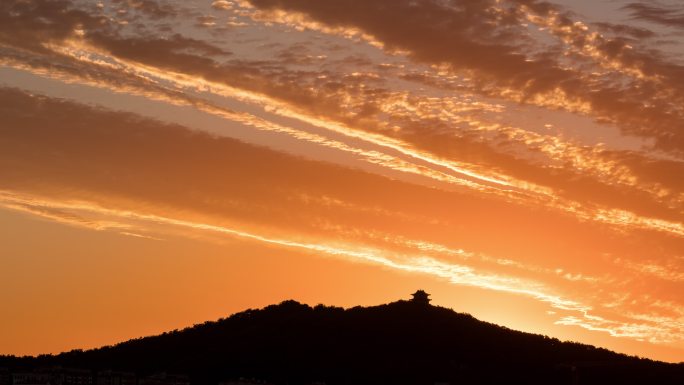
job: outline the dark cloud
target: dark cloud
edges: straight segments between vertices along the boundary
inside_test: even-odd
[[[638,3],[631,3],[623,7],[630,12],[630,15],[635,19],[643,20],[670,27],[679,28],[684,29],[684,7],[680,6],[664,5],[657,2],[642,2]]]
[[[253,3],[265,9],[279,8],[306,13],[318,20],[337,27],[350,26],[360,28],[379,39],[391,49],[408,50],[415,59],[431,63],[447,63],[453,67],[477,71],[476,81],[487,91],[492,84],[522,92],[527,99],[559,88],[571,98],[590,104],[599,120],[617,124],[627,133],[655,138],[658,146],[669,151],[680,152],[684,149],[684,119],[676,101],[684,101],[684,68],[669,62],[656,52],[639,53],[629,49],[623,40],[600,40],[598,47],[607,59],[639,68],[648,75],[668,78],[666,85],[646,82],[625,82],[597,78],[560,65],[548,52],[531,59],[522,53],[529,42],[526,33],[520,25],[521,16],[514,8],[494,13],[489,2],[465,1],[452,6],[436,1],[420,2],[375,0],[366,2],[326,2],[258,0]],[[50,0],[43,2],[22,1],[3,3],[0,18],[0,40],[23,49],[28,48],[54,55],[43,47],[44,42],[64,40],[75,35],[77,30],[83,31],[83,39],[120,57],[165,69],[181,72],[265,94],[319,114],[341,114],[338,101],[325,99],[296,83],[304,78],[301,71],[287,72],[286,62],[268,61],[225,60],[226,51],[213,44],[175,34],[165,38],[147,34],[133,36],[121,34],[119,25],[106,18],[73,8],[68,0]],[[534,10],[541,12],[552,8],[544,3],[526,2]],[[563,15],[558,22],[569,27],[573,25],[572,20]],[[588,38],[577,35],[574,44],[585,44]],[[666,98],[659,97],[665,87],[670,90]],[[298,53],[290,52],[289,61]]]
[[[124,58],[162,67],[174,65],[191,73],[212,65],[215,61],[206,57],[220,58],[232,54],[226,50],[201,40],[186,37],[176,33],[166,37],[143,35],[132,37],[124,37],[121,32],[121,27],[107,17],[95,15],[85,11],[72,8],[72,2],[65,0],[48,0],[44,1],[25,1],[3,2],[0,9],[0,40],[9,45],[23,50],[28,49],[50,56],[61,56],[55,52],[47,50],[43,44],[49,42],[59,42],[72,37],[78,37]]]
[[[626,165],[638,175],[640,180],[649,183],[658,183],[676,194],[680,194],[684,189],[684,178],[679,177],[684,175],[684,162],[670,159],[654,159],[645,157],[641,154],[635,152],[625,151],[620,152],[612,151],[605,154],[608,159],[613,159],[621,163]],[[683,209],[679,208],[680,212]]]
[[[133,10],[153,19],[161,19],[179,16],[181,12],[180,10],[167,2],[160,2],[153,0],[111,0],[113,4],[119,7],[119,9]]]
[[[300,42],[288,46],[280,50],[276,55],[276,57],[280,63],[287,65],[309,65],[314,64],[318,61],[315,56],[315,51],[313,51],[310,44]]]
[[[200,40],[188,38],[175,34],[166,38],[147,37],[127,38],[95,32],[89,35],[89,39],[97,45],[105,48],[118,57],[132,60],[161,68],[171,68],[189,73],[193,73],[215,67],[217,59],[231,54],[230,52]]]
[[[649,29],[638,27],[622,24],[609,23],[605,22],[597,22],[592,24],[596,26],[603,32],[608,32],[614,34],[618,36],[626,37],[630,37],[634,39],[645,39],[652,38],[657,36],[657,34]]]
[[[516,15],[512,12],[501,14],[491,12],[494,1],[462,1],[455,3],[447,3],[439,1],[363,1],[322,2],[302,0],[289,1],[269,0],[254,0],[252,4],[264,10],[280,9],[305,13],[314,19],[335,27],[359,27],[385,44],[388,49],[408,50],[417,60],[438,63],[448,63],[459,68],[477,68],[487,72],[496,73],[513,86],[545,91],[556,82],[550,84],[549,79],[571,80],[569,74],[551,61],[526,61],[527,57],[521,53],[528,41]]]
[[[111,34],[113,26],[107,17],[100,15],[94,15],[86,11],[72,8],[70,1],[61,0],[27,1],[10,0],[0,3],[0,41],[15,47],[43,51],[47,51],[41,44],[46,43],[60,41],[76,35],[76,30],[108,30]]]
[[[497,96],[499,86],[524,94],[523,102],[530,101],[536,96],[559,89],[571,100],[587,103],[598,120],[618,124],[626,133],[654,138],[659,148],[682,154],[684,150],[684,117],[678,107],[684,100],[684,68],[669,61],[666,55],[654,50],[635,51],[622,39],[593,39],[575,26],[572,15],[546,2],[521,0],[504,2],[500,11],[494,13],[494,1],[460,1],[456,2],[393,0],[319,2],[308,0],[250,0],[252,4],[263,11],[280,10],[301,13],[328,26],[357,28],[379,40],[389,49],[407,52],[416,60],[432,64],[446,64],[457,70],[476,71],[475,80],[493,96]],[[561,52],[552,47],[535,47],[525,27],[525,12],[521,5],[543,17],[553,14],[555,25],[574,32],[566,36],[577,49],[593,44],[606,62],[620,63],[626,68],[639,70],[646,75],[668,79],[663,83],[626,77],[617,72],[604,76],[585,70],[582,66],[570,67],[560,62]],[[581,63],[587,59],[578,55],[572,59]],[[644,31],[631,31],[638,34]]]

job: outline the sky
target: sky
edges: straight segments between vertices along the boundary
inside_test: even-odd
[[[250,0],[180,1],[134,0],[8,0],[0,2],[0,304],[0,354],[30,355],[90,348],[184,327],[292,298],[311,305],[370,306],[407,298],[419,287],[432,294],[433,303],[511,328],[609,348],[618,352],[672,362],[684,361],[684,6],[678,1],[590,0]]]

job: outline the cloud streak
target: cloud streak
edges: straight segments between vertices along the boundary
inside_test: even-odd
[[[320,254],[343,258],[355,262],[367,263],[405,272],[423,274],[447,280],[451,283],[530,297],[549,304],[553,309],[576,314],[563,316],[556,324],[578,326],[589,330],[605,332],[616,337],[647,339],[653,343],[674,343],[681,342],[684,323],[663,317],[655,319],[636,316],[634,321],[652,321],[639,323],[633,322],[629,323],[611,320],[591,314],[591,307],[549,293],[548,289],[537,283],[510,277],[480,273],[469,267],[422,256],[412,255],[398,255],[388,251],[369,248],[361,249],[354,249],[344,245],[336,245],[307,241],[297,241],[269,237],[237,229],[128,211],[110,210],[84,203],[63,203],[26,197],[20,197],[13,194],[0,193],[3,206],[10,208],[17,207],[15,202],[21,202],[20,205],[37,207],[39,211],[47,209],[74,209],[91,213],[103,214],[126,220],[133,220],[210,232],[276,246],[303,250]],[[122,234],[156,239],[152,237],[124,232]]]

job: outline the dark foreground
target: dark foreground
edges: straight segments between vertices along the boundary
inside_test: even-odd
[[[93,350],[23,358],[0,356],[0,385],[48,385],[34,382],[46,381],[51,385],[215,385],[247,378],[273,384],[350,384],[513,384],[684,384],[684,364],[670,364],[618,354],[604,349],[516,331],[477,320],[469,315],[415,301],[400,301],[380,306],[345,309],[320,305],[312,308],[292,300],[258,310],[248,310],[227,318],[156,336],[143,338]]]

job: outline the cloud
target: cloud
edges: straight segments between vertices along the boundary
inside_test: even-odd
[[[593,32],[583,23],[574,21],[569,13],[548,3],[533,1],[464,1],[453,3],[438,2],[384,1],[322,3],[313,1],[255,0],[248,2],[258,9],[257,19],[303,26],[329,33],[368,36],[369,40],[391,52],[405,53],[418,62],[447,66],[453,71],[476,78],[482,93],[552,108],[563,108],[573,112],[591,114],[599,121],[617,124],[627,133],[654,138],[659,148],[681,154],[684,144],[684,138],[678,128],[684,124],[684,115],[676,108],[678,101],[684,100],[684,86],[681,81],[682,68],[654,50],[637,51],[621,39],[608,39]],[[529,22],[548,33],[561,44],[545,44],[542,39],[534,39]]]
[[[540,167],[523,158],[503,153],[500,149],[511,145],[511,141],[503,141],[499,149],[467,132],[462,137],[446,136],[442,133],[461,123],[475,128],[481,123],[465,114],[461,122],[439,121],[423,114],[422,107],[410,106],[411,117],[394,107],[414,103],[420,106],[432,99],[410,101],[398,99],[402,95],[387,89],[381,77],[372,72],[354,72],[343,77],[324,75],[316,71],[293,71],[283,66],[283,61],[220,60],[230,55],[226,50],[200,40],[175,35],[162,39],[143,36],[122,38],[116,30],[106,26],[83,34],[91,46],[80,43],[58,45],[50,54],[52,63],[69,56],[82,64],[92,64],[109,69],[100,63],[124,60],[119,75],[113,74],[113,82],[121,82],[116,76],[128,76],[132,73],[146,73],[144,80],[158,75],[165,81],[175,82],[178,77],[185,76],[184,86],[197,82],[208,84],[220,94],[221,86],[225,84],[255,93],[250,98],[271,107],[278,101],[285,103],[274,110],[279,113],[349,137],[366,141],[412,158],[410,162],[383,154],[379,156],[370,156],[368,160],[402,171],[430,177],[443,182],[473,186],[478,189],[504,186],[531,196],[535,199],[570,199],[556,207],[585,219],[603,221],[616,225],[648,227],[679,234],[681,216],[674,207],[681,206],[681,197],[661,194],[665,189],[658,185],[640,186],[628,168],[610,163],[612,159],[602,159],[595,151],[574,147],[556,140],[538,147],[529,147],[528,143],[548,140],[524,134],[522,138],[502,126],[493,131],[501,138],[504,134],[519,144],[524,143],[528,151],[542,150],[556,162],[573,162],[575,168],[598,171],[593,176],[579,175],[567,169]],[[299,138],[369,156],[340,142],[323,140],[310,134],[276,127],[279,132],[287,132]],[[588,201],[594,204],[615,206],[615,211],[604,209],[594,213],[591,205],[579,212],[573,201]],[[88,50],[106,49],[111,57],[103,56],[98,63],[82,54]],[[377,118],[382,114],[388,114],[401,129],[395,134]],[[436,110],[458,111],[463,107],[445,104],[432,107]],[[200,107],[197,101],[181,95],[182,102]],[[291,57],[301,46],[293,45],[289,51]],[[670,224],[659,223],[657,217],[674,222]],[[430,167],[419,165],[415,161],[432,163]],[[624,187],[641,189],[634,193]],[[454,158],[464,159],[468,162],[455,162]],[[662,207],[666,198],[670,207]],[[232,90],[227,95],[239,93]],[[517,197],[504,191],[511,198]],[[212,111],[224,113],[212,107]],[[148,87],[158,87],[151,83]]]
[[[360,248],[337,243],[329,244],[321,242],[276,238],[233,228],[124,210],[111,210],[94,205],[82,204],[75,205],[62,203],[57,201],[23,197],[12,194],[0,194],[0,205],[16,202],[20,202],[35,211],[76,209],[95,214],[112,216],[120,220],[133,220],[153,223],[157,225],[179,227],[195,231],[209,232],[239,239],[287,248],[297,249],[323,255],[333,256],[351,261],[377,265],[394,270],[426,275],[445,280],[453,284],[466,286],[529,297],[544,303],[557,310],[549,313],[556,316],[559,312],[563,315],[555,324],[570,326],[577,326],[594,331],[605,332],[615,337],[635,338],[641,340],[645,339],[654,344],[682,342],[682,324],[674,317],[635,313],[613,319],[609,319],[592,313],[592,307],[556,294],[546,286],[535,281],[502,275],[482,272],[467,266],[420,255],[399,255],[395,252],[372,248]],[[682,308],[672,302],[664,303],[677,314],[682,314]],[[121,234],[157,240],[157,238],[126,232]]]
[[[383,44],[386,49],[405,51],[418,60],[433,63],[448,63],[456,68],[481,69],[485,73],[496,73],[498,77],[507,79],[510,85],[542,90],[550,86],[546,79],[570,80],[566,71],[546,60],[530,61],[520,51],[525,47],[527,34],[521,32],[516,15],[505,9],[494,9],[495,1],[465,1],[448,4],[436,1],[415,2],[405,1],[380,1],[358,2],[350,1],[327,3],[303,0],[299,1],[256,0],[249,2],[258,8],[269,11],[279,10],[302,13],[333,28],[359,28]]]
[[[175,17],[180,15],[181,11],[173,5],[168,2],[164,2],[160,4],[160,2],[153,0],[111,0],[112,3],[123,10],[131,10],[142,13],[144,15],[153,19],[162,19]]]
[[[229,10],[233,8],[234,6],[233,2],[225,0],[216,0],[211,3],[212,8],[219,10]]]
[[[60,41],[77,35],[77,31],[107,28],[112,28],[107,18],[102,15],[94,15],[86,11],[70,7],[71,2],[62,0],[50,0],[48,1],[3,1],[0,5],[0,41],[11,46],[17,46],[42,52],[47,52],[43,44],[56,41]]]
[[[632,18],[651,22],[669,27],[678,28],[684,28],[684,8],[671,5],[666,5],[655,2],[642,2],[638,3],[631,3],[624,6],[623,8],[629,11]]]
[[[592,24],[596,26],[602,31],[607,32],[617,35],[615,36],[628,36],[636,40],[652,38],[657,36],[657,34],[649,29],[622,24],[619,24],[603,22],[597,22]]]
[[[489,197],[436,190],[319,162],[305,160],[178,126],[145,119],[135,115],[96,109],[55,99],[29,95],[15,90],[3,89],[0,96],[4,119],[0,127],[4,139],[1,145],[2,188],[20,191],[34,191],[89,200],[107,197],[107,205],[134,205],[161,210],[166,207],[202,217],[319,234],[330,234],[326,229],[366,229],[368,233],[402,234],[408,237],[449,244],[450,240],[459,240],[472,249],[489,249],[494,254],[507,250],[518,255],[551,253],[567,231],[590,246],[602,239],[600,227],[591,227],[556,213],[508,203]],[[547,234],[549,238],[527,245],[518,242],[530,231]],[[479,234],[496,234],[500,241],[494,246]],[[445,229],[456,225],[457,233]],[[367,238],[361,233],[355,237]]]

